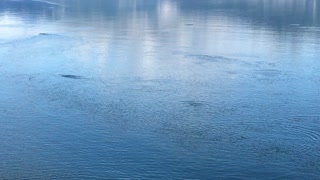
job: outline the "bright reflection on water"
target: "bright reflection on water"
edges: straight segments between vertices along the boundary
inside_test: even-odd
[[[118,178],[141,179],[320,179],[320,61],[320,2],[315,0],[48,0],[0,0],[0,178],[9,179],[65,179]]]

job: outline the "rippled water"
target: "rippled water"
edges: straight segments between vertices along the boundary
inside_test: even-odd
[[[320,2],[315,0],[91,0],[0,0],[0,179],[219,179],[320,179],[320,31]]]

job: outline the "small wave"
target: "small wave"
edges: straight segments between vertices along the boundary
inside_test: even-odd
[[[31,41],[42,38],[51,38],[55,40],[71,40],[75,38],[63,35],[51,33],[39,33],[39,34],[31,36],[15,39],[8,41],[4,41],[0,42],[0,46],[4,46],[15,45],[23,43],[30,41]]]
[[[281,125],[282,132],[284,136],[288,139],[289,139],[301,149],[303,153],[308,153],[312,156],[320,156],[319,148],[320,146],[320,117],[318,116],[294,116],[296,117],[292,117],[287,123]]]
[[[295,123],[294,122],[291,126],[291,130],[296,131],[294,132],[298,133],[303,136],[305,136],[308,138],[305,140],[315,141],[319,141],[320,139],[320,130],[319,132],[320,124],[319,126],[320,121],[320,117],[318,116],[297,116],[292,118],[292,119]]]

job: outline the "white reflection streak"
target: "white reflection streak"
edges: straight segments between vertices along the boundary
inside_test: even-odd
[[[22,24],[22,22],[21,18],[19,18],[15,16],[9,14],[5,14],[1,16],[0,17],[0,23],[1,27],[3,25],[17,25]]]
[[[317,0],[314,0],[313,3],[313,21],[316,22],[317,22]]]
[[[158,6],[158,17],[160,25],[164,25],[169,24],[173,21],[176,20],[178,12],[177,7],[175,3],[169,0],[165,0],[163,1],[159,1],[160,4]]]

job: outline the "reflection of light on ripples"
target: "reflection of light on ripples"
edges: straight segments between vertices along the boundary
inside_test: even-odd
[[[267,122],[254,121],[246,122],[239,124],[239,130],[244,128],[246,133],[251,134],[260,134],[260,137],[251,137],[259,140],[254,145],[254,149],[259,153],[264,156],[272,156],[280,153],[281,154],[283,153],[292,156],[296,156],[303,157],[305,162],[309,163],[317,160],[312,158],[320,158],[320,116],[298,116],[287,119],[280,119],[275,121]]]
[[[293,140],[297,142],[304,148],[306,152],[312,152],[311,154],[317,155],[318,156],[320,152],[319,150],[320,146],[320,130],[319,132],[320,126],[320,117],[318,116],[298,116],[292,118],[292,122],[288,122],[288,124],[282,127],[285,134],[289,137],[292,137],[292,141]],[[315,154],[314,154],[315,152],[319,152]]]

